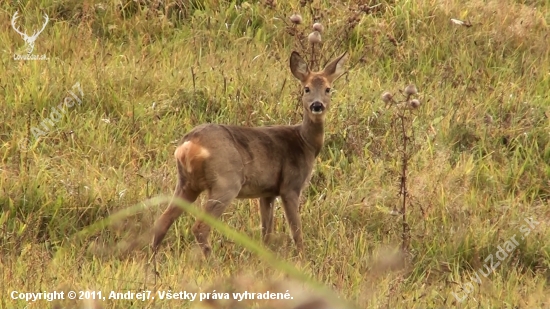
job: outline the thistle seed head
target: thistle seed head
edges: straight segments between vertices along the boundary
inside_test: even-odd
[[[383,93],[381,97],[382,101],[386,103],[390,103],[393,99],[393,95],[389,92],[388,93],[387,91]]]
[[[414,109],[418,108],[421,104],[421,103],[418,99],[414,99],[410,101],[410,105],[412,109]]]
[[[308,41],[312,44],[316,44],[321,43],[321,36],[319,32],[318,31],[314,31],[308,35]]]
[[[414,95],[418,93],[416,86],[412,84],[411,84],[407,86],[404,91],[407,96],[409,96]]]
[[[317,32],[322,33],[324,29],[324,26],[320,23],[314,23],[313,26],[313,30],[315,31],[319,31]]]
[[[275,0],[266,0],[265,2],[268,7],[272,8],[272,9],[276,7],[277,3],[277,1]]]
[[[293,14],[290,18],[291,22],[297,25],[301,24],[302,22],[302,16],[298,14]]]

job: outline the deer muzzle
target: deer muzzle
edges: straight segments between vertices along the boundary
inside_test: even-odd
[[[310,109],[313,114],[321,114],[325,109],[325,107],[323,103],[316,101],[317,102],[313,102],[310,106]]]

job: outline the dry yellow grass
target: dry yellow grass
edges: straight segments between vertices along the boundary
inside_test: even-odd
[[[3,47],[0,101],[3,105],[0,126],[0,308],[323,308],[381,308],[550,308],[549,268],[550,124],[549,102],[550,76],[549,37],[550,3],[546,1],[351,1],[342,5],[323,0],[305,1],[247,1],[196,0],[188,1],[44,1],[36,2],[1,2],[0,42]],[[235,201],[212,236],[214,258],[204,262],[190,232],[194,217],[185,214],[171,229],[157,258],[159,275],[156,280],[148,263],[151,225],[167,204],[143,206],[148,199],[173,193],[176,173],[172,155],[178,139],[198,123],[213,122],[244,125],[293,124],[301,120],[297,89],[287,65],[290,52],[298,47],[285,25],[293,13],[303,14],[302,27],[310,28],[315,15],[323,25],[323,55],[350,51],[349,72],[336,83],[331,112],[327,119],[326,142],[301,203],[306,252],[304,259],[295,258],[281,208],[276,208],[276,238],[268,248],[261,248],[258,201]],[[210,294],[215,288],[218,293],[281,291],[295,299],[279,301],[225,299],[207,302],[153,299],[45,302],[11,299],[12,292],[99,291],[108,298],[110,292],[181,291]],[[396,93],[410,83],[417,85],[421,106],[414,113],[408,173],[409,197],[410,255],[401,255],[401,217],[393,215],[399,210],[400,140],[393,113],[380,98],[384,90]],[[46,12],[51,20],[35,42],[34,54],[47,54],[48,61],[16,61],[13,56],[24,51],[25,43],[9,24],[15,11],[19,11],[21,29],[36,30]],[[82,103],[71,106],[46,130],[40,125],[79,82],[82,87]],[[492,273],[476,282],[476,274],[515,234],[518,242]],[[140,210],[90,229],[90,225],[137,205]],[[525,235],[526,217],[539,222]],[[45,134],[36,138],[32,128],[40,128]],[[355,25],[348,36],[341,34],[350,24]],[[463,20],[467,25],[454,24],[451,19]],[[318,288],[321,284],[340,298]],[[343,43],[333,48],[342,36]]]

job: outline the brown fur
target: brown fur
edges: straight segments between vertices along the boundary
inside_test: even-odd
[[[267,242],[273,230],[273,203],[276,197],[280,196],[292,232],[293,238],[299,252],[303,252],[303,243],[300,218],[298,211],[298,203],[301,192],[311,174],[314,162],[324,143],[324,127],[325,115],[330,106],[330,87],[332,82],[342,74],[345,54],[335,59],[322,72],[310,72],[305,61],[294,51],[290,60],[290,67],[293,74],[302,83],[304,90],[302,101],[304,109],[304,116],[302,124],[290,126],[269,126],[253,128],[218,124],[205,124],[198,126],[183,137],[182,144],[175,150],[178,172],[178,180],[174,196],[193,203],[203,191],[208,191],[208,200],[205,206],[206,212],[215,217],[220,217],[234,198],[259,198],[263,240]],[[155,223],[155,232],[152,244],[155,252],[172,224],[184,211],[172,202]],[[205,256],[210,254],[211,248],[208,242],[210,227],[198,219],[192,230]],[[313,108],[323,105],[323,112],[314,113]]]

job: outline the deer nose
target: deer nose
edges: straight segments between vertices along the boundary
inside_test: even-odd
[[[311,109],[312,113],[317,114],[322,113],[325,109],[325,108],[324,104],[318,101],[314,101],[310,106],[310,111]]]

